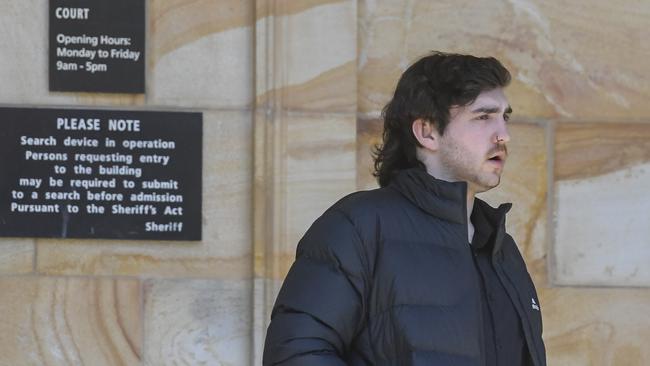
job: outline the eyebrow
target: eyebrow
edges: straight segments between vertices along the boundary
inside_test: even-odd
[[[497,113],[501,110],[500,109],[499,107],[480,107],[478,108],[473,110],[470,112],[476,114],[480,113],[484,113],[489,114]],[[508,106],[504,112],[504,114],[511,114],[513,111],[511,107],[512,106]]]

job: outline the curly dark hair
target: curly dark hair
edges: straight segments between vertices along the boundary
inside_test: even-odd
[[[471,104],[481,92],[507,86],[512,78],[509,71],[494,57],[477,57],[468,55],[434,52],[413,63],[402,75],[398,83],[393,97],[383,109],[382,116],[384,120],[383,143],[375,146],[373,151],[374,169],[373,173],[381,187],[388,185],[394,176],[401,170],[416,167],[425,168],[423,163],[416,158],[416,147],[420,146],[412,132],[412,123],[419,118],[434,123],[441,136],[449,122],[449,112],[451,107]]]

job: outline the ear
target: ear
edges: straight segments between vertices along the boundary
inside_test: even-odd
[[[440,136],[434,124],[434,123],[427,121],[423,119],[418,119],[413,122],[412,127],[412,131],[416,139],[421,146],[422,147],[428,150],[437,151],[439,147]]]

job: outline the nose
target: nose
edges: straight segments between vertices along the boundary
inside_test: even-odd
[[[509,142],[511,138],[506,125],[505,120],[504,120],[499,123],[499,127],[495,133],[495,142],[498,144],[504,144]]]

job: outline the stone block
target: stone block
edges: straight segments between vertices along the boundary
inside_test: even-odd
[[[251,365],[252,294],[252,282],[237,280],[149,280],[145,286],[145,329],[146,339],[144,353],[144,364],[154,366],[187,364],[188,365]]]
[[[147,97],[141,94],[83,93],[48,92],[48,4],[38,0],[17,1],[12,0],[5,4],[0,19],[0,30],[6,35],[0,43],[0,82],[11,87],[0,90],[0,99],[5,103],[26,104],[139,105],[148,104],[154,105],[219,108],[248,108],[253,104],[253,3],[236,1],[191,1],[181,0],[167,1],[153,0],[148,3],[147,72]]]
[[[231,0],[224,1],[194,0],[177,0],[171,1],[151,0],[148,8],[150,25],[148,68],[149,72],[148,93],[147,100],[149,104],[210,108],[249,108],[253,101],[253,40],[254,2]]]
[[[639,46],[649,35],[646,19],[650,13],[650,4],[626,0],[613,7],[605,0],[592,1],[586,9],[581,3],[513,1],[500,2],[484,1],[397,1],[380,0],[376,1],[362,1],[359,6],[359,111],[375,118],[392,95],[396,81],[403,70],[417,58],[433,50],[494,56],[501,60],[512,73],[513,82],[509,90],[511,102],[519,116],[599,119],[606,118],[632,118],[650,113],[650,105],[646,101],[650,95],[649,70],[646,60],[650,54],[648,48]]]
[[[650,336],[650,319],[646,316],[650,310],[650,291],[638,289],[558,288],[539,289],[541,309],[544,317],[544,336],[547,352],[547,365],[570,366],[579,365],[612,366],[618,365],[635,366],[647,365],[650,361],[650,351],[645,342]]]
[[[295,248],[299,240],[315,219],[339,199],[355,190],[356,123],[354,115],[330,115],[289,113],[285,116],[287,125],[286,136],[286,241],[287,247],[283,251],[286,255],[290,266],[295,256]],[[281,273],[282,279],[288,270],[287,266]]]
[[[95,365],[99,366],[130,365],[140,365],[142,356],[142,300],[139,280],[123,279],[98,279],[23,277],[0,277],[0,291],[2,298],[0,304],[3,320],[0,324],[0,344],[2,356],[0,361],[1,365],[62,365]]]
[[[4,35],[0,40],[0,84],[4,86],[0,90],[0,99],[2,103],[18,104],[22,105],[27,104],[66,104],[128,106],[144,104],[144,94],[130,94],[63,92],[49,92],[48,57],[48,26],[49,22],[48,13],[49,6],[47,2],[40,0],[10,0],[3,3],[3,9],[0,15],[0,32]]]
[[[203,240],[199,242],[176,242],[38,239],[37,271],[41,273],[74,275],[89,274],[116,275],[150,275],[170,277],[206,277],[249,278],[252,272],[251,203],[252,169],[252,118],[250,112],[224,111],[204,113],[203,164]]]
[[[554,253],[555,272],[553,278],[555,283],[565,285],[612,286],[650,286],[650,245],[650,231],[648,225],[650,221],[650,200],[647,191],[650,181],[650,125],[642,123],[567,123],[557,125],[555,141],[555,164]]]
[[[277,279],[283,279],[295,257],[296,245],[307,229],[325,210],[339,199],[355,190],[356,120],[354,114],[329,114],[288,111],[272,114],[258,111],[256,115],[255,148],[255,184],[254,188],[255,224],[255,258],[254,271],[256,276]]]
[[[35,239],[9,238],[0,238],[0,274],[23,274],[32,272],[34,269],[35,247]]]
[[[258,58],[262,53],[269,52],[258,59],[258,75],[264,76],[257,79],[256,91],[258,105],[278,102],[277,95],[281,96],[280,107],[284,109],[317,112],[337,112],[354,113],[356,109],[356,1],[286,1],[275,3],[272,9],[265,9],[272,14],[258,14],[258,23],[257,38],[259,42],[268,42],[267,47],[258,47]]]

